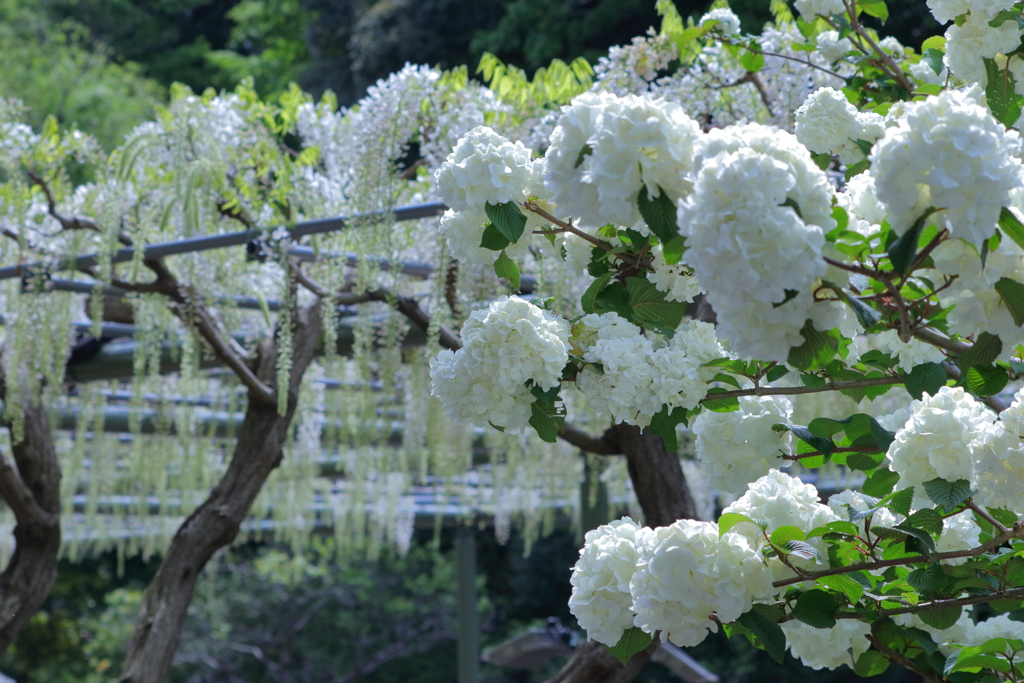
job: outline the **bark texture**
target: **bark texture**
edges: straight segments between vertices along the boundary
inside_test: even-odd
[[[156,576],[145,594],[137,619],[127,658],[119,680],[123,683],[163,683],[170,670],[198,576],[214,553],[234,539],[253,502],[271,472],[279,464],[297,402],[298,389],[304,373],[313,357],[321,334],[321,313],[319,304],[298,313],[293,334],[293,359],[287,413],[278,415],[275,405],[251,396],[227,472],[205,501],[181,526],[175,536]],[[271,339],[261,347],[255,375],[266,385],[275,386],[276,345]]]
[[[695,506],[677,455],[667,450],[661,437],[632,425],[620,424],[609,429],[600,440],[610,449],[622,453],[627,459],[628,470],[647,526],[665,526],[684,518],[696,519]],[[625,667],[602,645],[594,641],[580,642],[568,663],[546,683],[629,683],[648,662],[660,645],[660,641],[656,639],[646,650],[633,656]]]
[[[0,575],[0,653],[5,652],[19,632],[47,599],[57,577],[57,557],[61,539],[60,520],[60,469],[45,409],[26,402],[22,441],[13,444],[14,466],[0,451],[0,495],[12,510],[16,519],[15,535],[16,547],[9,564]],[[13,401],[17,397],[7,397],[5,377],[0,367],[0,398]]]

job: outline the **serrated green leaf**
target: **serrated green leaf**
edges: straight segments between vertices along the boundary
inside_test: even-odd
[[[914,588],[920,591],[935,591],[944,587],[948,583],[949,578],[944,572],[940,564],[932,562],[927,567],[917,568],[910,572],[906,579],[907,583]]]
[[[890,496],[888,501],[885,506],[897,514],[905,517],[910,514],[912,504],[914,495],[914,487],[910,487],[896,492]]]
[[[491,223],[488,224],[483,231],[480,247],[486,249],[493,251],[502,251],[512,243]]]
[[[930,206],[924,214],[915,220],[911,227],[890,246],[887,253],[895,271],[904,276],[913,264],[917,256],[920,236],[931,214],[937,210]]]
[[[937,478],[923,483],[923,488],[930,499],[937,505],[944,507],[947,513],[951,512],[957,505],[971,497],[972,493],[969,481],[959,480],[952,482]]]
[[[526,223],[526,217],[516,202],[512,201],[497,205],[489,203],[485,204],[485,211],[495,228],[511,243],[516,243],[523,234]]]
[[[679,235],[676,222],[677,210],[675,203],[671,200],[663,189],[659,188],[660,192],[659,196],[653,200],[649,198],[646,185],[641,188],[638,198],[638,206],[640,213],[646,224],[664,246]]]
[[[854,665],[854,670],[855,674],[861,677],[871,677],[885,672],[889,665],[889,659],[881,652],[874,650],[869,650],[862,653],[857,659]]]
[[[958,606],[953,607],[946,607],[941,609],[921,612],[916,615],[925,623],[932,627],[940,630],[944,630],[954,625],[960,617],[962,608]]]
[[[998,225],[1001,231],[1009,236],[1019,247],[1024,248],[1024,225],[1010,209],[1003,207],[1001,210]]]
[[[665,330],[675,330],[681,323],[685,308],[685,304],[679,302],[667,301],[665,293],[660,291],[648,280],[638,277],[627,278],[626,288],[629,295],[629,305],[632,310],[633,317],[639,322]]]
[[[892,491],[899,479],[899,475],[883,466],[878,468],[871,476],[867,478],[862,486],[862,490],[865,494],[877,497],[881,497],[887,495]]]
[[[519,291],[521,286],[520,270],[513,260],[502,251],[494,263],[494,271],[499,278],[503,278],[509,281],[514,291]]]
[[[652,433],[662,437],[667,451],[672,452],[678,451],[678,442],[676,430],[677,425],[687,423],[688,413],[684,408],[678,407],[669,412],[667,406],[662,406],[661,410],[653,416],[649,428]]]
[[[935,544],[934,540],[930,534],[920,529],[912,527],[905,523],[896,526],[895,529],[902,532],[919,543],[924,548],[926,553],[932,553],[935,549]]]
[[[840,286],[827,280],[823,280],[822,285],[829,288],[843,301],[852,309],[861,326],[866,329],[871,327],[879,321],[881,317],[881,313],[871,308],[866,304],[848,293]]]
[[[994,287],[1009,311],[1016,325],[1020,326],[1024,325],[1024,285],[1010,278],[1002,277],[995,285]]]
[[[719,535],[722,536],[738,524],[746,522],[748,523],[757,524],[754,520],[744,515],[737,513],[724,513],[718,520]]]
[[[799,439],[811,447],[812,450],[828,455],[835,449],[835,445],[831,439],[817,435],[812,432],[806,427],[798,425],[788,425],[780,423],[773,425],[773,431],[788,431],[792,433]]]
[[[781,547],[784,552],[784,554],[807,560],[814,560],[818,564],[822,564],[822,556],[819,550],[805,541],[791,540],[784,543]]]
[[[852,604],[856,604],[864,594],[865,588],[860,583],[849,576],[840,574],[818,578],[817,583],[843,594],[847,597]]]
[[[792,540],[803,541],[805,538],[805,534],[799,527],[788,526],[782,526],[774,530],[770,537],[771,544],[780,546]]]
[[[742,53],[739,58],[740,65],[749,72],[759,72],[764,66],[765,61],[764,56],[755,46],[755,50],[747,50]]]
[[[983,331],[977,337],[973,345],[957,359],[957,364],[963,374],[976,365],[990,365],[998,358],[1002,351],[1003,345],[999,337]]]
[[[934,71],[936,75],[941,75],[944,67],[944,52],[934,48],[930,48],[923,51],[922,60]]]
[[[608,648],[609,652],[619,660],[623,665],[627,664],[631,657],[647,648],[653,640],[654,635],[645,633],[639,627],[633,627],[626,630],[616,645]]]
[[[903,375],[904,384],[909,394],[917,400],[921,400],[924,394],[935,395],[941,387],[946,385],[947,375],[942,365],[937,363],[925,363],[914,367],[910,373]]]
[[[701,401],[701,405],[706,409],[712,412],[722,413],[735,412],[740,409],[738,397],[733,397],[715,398],[715,394],[726,393],[724,389],[714,387],[709,389],[706,397]]]
[[[975,365],[970,368],[966,376],[967,386],[973,394],[979,397],[985,397],[997,394],[1005,388],[1009,380],[1009,375],[1004,368],[993,365]]]
[[[857,7],[869,15],[878,18],[882,23],[886,22],[889,16],[888,8],[884,0],[857,0]]]
[[[1020,117],[1024,103],[1024,98],[1016,93],[1013,73],[1007,68],[1001,68],[995,60],[990,58],[983,58],[988,81],[985,91],[987,104],[993,116],[1007,127],[1013,126]]]
[[[581,297],[581,305],[584,312],[588,314],[595,313],[597,297],[606,286],[614,274],[609,272],[596,279],[587,289]]]
[[[814,154],[812,152],[812,159],[817,166],[822,170],[827,170],[831,166],[832,158],[830,154],[826,153]]]
[[[614,312],[626,320],[633,321],[633,310],[629,304],[629,294],[622,283],[617,281],[611,283],[597,295],[595,302],[595,313]]]
[[[799,596],[794,606],[792,614],[797,619],[815,628],[822,629],[832,628],[837,624],[834,616],[838,610],[838,603],[833,595],[820,589],[812,589]]]
[[[777,663],[782,664],[784,660],[786,645],[785,635],[777,621],[782,617],[782,611],[774,606],[760,604],[752,605],[751,610],[740,616],[737,621],[756,636],[758,642]]]
[[[683,254],[686,250],[686,238],[680,235],[677,235],[667,241],[662,243],[662,253],[665,260],[669,265],[674,265],[680,262]]]
[[[847,167],[844,176],[846,181],[848,182],[855,176],[870,168],[870,163],[868,159],[864,159],[856,163]]]
[[[810,372],[826,365],[834,358],[839,346],[838,333],[834,335],[829,332],[823,332],[816,329],[811,321],[807,319],[801,331],[804,342],[799,346],[789,349],[787,364],[802,370]]]
[[[840,533],[853,536],[858,535],[858,529],[855,525],[847,521],[840,520],[831,522],[811,530],[807,535],[807,538],[822,536],[829,533]]]
[[[555,443],[564,423],[564,418],[560,420],[557,416],[550,415],[544,410],[538,402],[531,403],[531,416],[529,423],[535,430],[540,438],[544,441],[550,443]]]

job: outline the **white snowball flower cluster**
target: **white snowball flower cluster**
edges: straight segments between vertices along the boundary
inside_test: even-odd
[[[817,52],[829,63],[834,63],[843,57],[845,53],[853,49],[852,42],[847,38],[840,39],[837,31],[833,30],[829,30],[819,34],[816,39]]]
[[[994,421],[994,415],[981,403],[960,388],[943,387],[933,396],[926,395],[919,401],[912,401],[911,416],[903,428],[897,432],[887,454],[891,469],[900,475],[899,488],[916,487],[916,494],[924,495],[923,483],[938,478],[949,481],[964,480],[971,481],[974,469],[973,449],[977,447],[987,428]]]
[[[930,206],[945,210],[936,216],[940,224],[945,224],[953,236],[964,238],[977,245],[994,234],[1001,208],[1010,204],[1012,190],[1021,186],[1020,137],[1016,131],[1008,131],[981,105],[964,92],[946,91],[939,95],[905,105],[905,113],[874,146],[870,159],[878,198],[888,208],[893,229],[902,234]]]
[[[622,97],[609,93],[588,92],[579,96],[566,106],[552,135],[546,157],[548,166],[543,182],[562,212],[575,218],[581,227],[598,228],[610,223],[631,227],[641,220],[637,202],[641,188],[646,187],[649,198],[658,197],[663,190],[674,201],[689,191],[688,175],[693,167],[693,147],[700,134],[700,128],[677,104],[661,99],[628,95]]]
[[[454,211],[473,210],[482,213],[485,204],[502,204],[512,201],[520,202],[524,200],[533,181],[532,152],[519,141],[513,143],[486,126],[477,126],[460,139],[447,159],[434,174],[440,198]]]
[[[871,633],[871,625],[854,619],[839,620],[833,628],[819,629],[794,619],[782,625],[791,654],[801,660],[803,664],[816,670],[825,669],[835,669],[843,665],[853,668],[855,660],[871,646],[866,637]]]
[[[829,508],[841,519],[849,519],[849,512],[847,506],[858,512],[870,509],[874,505],[865,495],[857,491],[845,490],[830,497],[827,502]],[[872,514],[871,521],[871,526],[891,527],[897,525],[897,518],[889,509],[883,508]],[[857,523],[863,534],[867,529],[867,517]]]
[[[703,15],[700,20],[698,25],[704,28],[707,21],[716,21],[720,22],[719,30],[726,35],[734,35],[740,33],[740,19],[730,8],[715,8]]]
[[[1017,393],[1011,406],[1000,414],[998,421],[989,429],[975,451],[976,467],[972,488],[977,491],[976,500],[981,506],[1005,508],[1018,513],[1024,512],[1024,390]]]
[[[935,544],[936,552],[941,553],[969,550],[979,545],[980,541],[981,527],[973,520],[973,513],[969,510],[943,520],[943,530]],[[943,562],[954,566],[964,564],[969,558],[950,558]]]
[[[800,332],[807,318],[814,318],[809,287],[827,271],[822,256],[825,232],[835,226],[831,216],[833,192],[824,173],[811,160],[808,150],[790,134],[755,123],[710,131],[702,140],[699,149],[702,159],[693,194],[679,204],[678,219],[681,234],[687,237],[687,256],[719,319],[719,336],[729,340],[738,356],[785,361],[789,348],[803,343]],[[840,316],[819,329],[830,329],[840,322],[845,311],[834,309]],[[784,203],[795,202],[800,212]],[[792,291],[798,295],[786,302]]]
[[[797,139],[813,152],[838,155],[843,163],[849,165],[862,161],[866,157],[856,141],[875,142],[885,131],[883,116],[872,112],[861,113],[851,104],[843,93],[830,87],[825,87],[814,92],[795,113],[795,128]]]
[[[927,4],[938,22],[942,24],[952,21],[958,16],[970,12],[974,14],[980,14],[988,20],[995,16],[1000,11],[1012,8],[1014,0],[927,0]]]
[[[899,359],[898,365],[904,372],[909,373],[915,366],[927,363],[940,363],[947,358],[941,349],[914,338],[907,342],[902,341],[897,330],[887,330],[878,334],[874,337],[879,349]]]
[[[887,215],[886,209],[878,199],[876,191],[874,178],[868,173],[861,173],[850,179],[847,183],[844,192],[837,195],[844,207],[851,213],[851,217],[867,223],[872,230],[877,230]]]
[[[967,645],[980,645],[989,640],[997,638],[1016,639],[1024,639],[1024,622],[1012,619],[1009,614],[1001,614],[975,624],[973,623],[968,627],[961,642]],[[1019,664],[1022,657],[1019,653],[1014,661]],[[1009,655],[1012,651],[1008,648],[1005,653]]]
[[[456,352],[444,350],[431,360],[432,394],[439,397],[448,415],[454,419],[465,419],[480,427],[490,423],[515,434],[529,423],[534,398],[525,383],[530,379],[538,387],[549,389],[560,385],[561,373],[568,360],[569,325],[563,320],[518,297],[502,296],[486,308],[472,313],[461,330],[463,348]]]
[[[670,410],[676,407],[693,408],[707,395],[707,382],[716,374],[714,368],[702,368],[704,363],[727,355],[715,336],[713,325],[696,321],[682,324],[668,343],[658,348],[633,324],[614,313],[586,315],[574,327],[573,345],[587,362],[601,364],[602,370],[587,365],[577,376],[576,385],[588,398],[592,407],[600,414],[609,416],[614,420],[646,427],[654,415],[666,404]]]
[[[694,646],[703,641],[709,632],[717,632],[717,624],[711,616],[724,623],[733,621],[750,609],[754,601],[768,598],[772,594],[771,576],[755,550],[742,535],[727,534],[720,538],[716,523],[681,519],[670,526],[655,529],[647,540],[650,545],[632,578],[630,585],[637,626],[649,633],[661,631],[661,638],[682,647]]]
[[[989,18],[983,13],[976,13],[972,11],[961,26],[952,23],[946,32],[946,49],[944,63],[951,72],[966,82],[985,84],[987,79],[983,58],[994,58],[998,54],[1010,52],[1019,45],[1021,38],[1020,31],[1015,21],[1004,22],[998,27],[989,26]]]
[[[818,15],[829,17],[833,15],[845,13],[845,7],[842,0],[797,0],[794,4],[804,20],[813,23]]]
[[[613,647],[625,631],[633,626],[632,598],[630,592],[630,581],[640,560],[637,545],[640,536],[650,531],[641,528],[631,519],[627,517],[586,532],[585,543],[571,577],[572,593],[568,607],[590,638]]]
[[[675,264],[670,264],[665,260],[661,246],[656,246],[652,251],[652,265],[654,272],[648,274],[647,279],[660,291],[665,292],[668,300],[685,303],[691,302],[702,290],[692,268],[681,261]]]
[[[698,415],[690,427],[696,437],[695,448],[697,458],[705,465],[713,487],[726,493],[742,493],[750,483],[785,464],[781,454],[791,446],[792,436],[788,431],[776,432],[771,429],[773,424],[791,422],[792,405],[785,397],[740,397],[738,411],[721,413],[705,410]]]
[[[768,522],[767,534],[782,526],[795,526],[805,532],[840,518],[827,506],[819,503],[817,490],[813,485],[803,483],[800,479],[773,469],[766,475],[749,485],[748,491],[736,501],[724,509],[723,513],[735,513]],[[748,523],[741,523],[733,527],[726,535],[735,534],[744,535],[758,551],[766,542],[759,527]],[[795,576],[794,572],[783,564],[778,558],[771,558],[768,563],[774,575],[773,580],[789,579]],[[790,562],[801,568],[814,567],[814,561],[790,558]],[[808,542],[820,550],[820,538],[814,538]]]

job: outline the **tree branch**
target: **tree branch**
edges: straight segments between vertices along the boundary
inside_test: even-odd
[[[756,396],[789,395],[797,395],[817,393],[832,391],[900,384],[904,381],[902,377],[896,376],[889,376],[870,379],[830,382],[821,387],[756,387],[751,389],[735,390],[715,393],[707,396],[701,402],[737,397]]]
[[[0,495],[11,509],[19,525],[46,524],[57,524],[57,517],[41,507],[36,499],[16,469],[0,450]]]
[[[586,233],[576,228],[569,223],[558,219],[548,212],[541,208],[537,204],[530,202],[525,202],[524,207],[561,228],[565,231],[569,232],[607,251],[611,251],[611,247],[605,243]]]
[[[998,414],[1006,410],[1009,406],[997,397],[993,395],[978,399]],[[958,382],[961,377],[961,372],[959,368],[950,362],[943,362],[943,367],[946,372],[948,378]]]
[[[872,627],[872,634],[866,637],[872,645],[892,661],[917,674],[925,680],[935,683],[943,683],[942,679],[927,671],[920,669],[913,661],[885,645],[878,636],[876,630]]]
[[[566,421],[563,431],[558,435],[566,442],[579,448],[584,451],[598,455],[614,456],[624,454],[614,428],[610,428],[600,436],[595,436]]]
[[[55,198],[47,182],[39,175],[32,171],[28,171],[27,174],[32,183],[39,186],[43,191],[47,201],[48,213],[61,224],[62,229],[67,231],[86,230],[102,234],[101,228],[92,220],[79,217],[67,217],[58,212]],[[134,246],[131,238],[119,231],[117,240],[123,245],[129,247]]]

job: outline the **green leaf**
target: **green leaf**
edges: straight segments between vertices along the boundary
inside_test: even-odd
[[[596,302],[595,313],[614,312],[627,320],[633,321],[633,311],[629,304],[629,294],[621,282],[613,282],[600,292],[596,298]]]
[[[660,291],[648,280],[638,277],[632,277],[627,279],[626,287],[629,294],[629,305],[632,310],[634,318],[638,321],[663,330],[675,330],[681,323],[685,307],[683,303],[667,301],[665,293]]]
[[[812,322],[808,319],[800,332],[804,339],[804,343],[789,350],[787,363],[792,366],[805,371],[812,371],[824,366],[834,358],[839,346],[838,333],[834,334],[816,330]]]
[[[680,262],[682,256],[686,249],[686,239],[681,235],[677,235],[662,244],[662,250],[663,256],[669,265],[674,265]]]
[[[800,595],[795,604],[792,613],[795,618],[815,628],[826,629],[834,627],[836,623],[834,616],[838,610],[838,603],[834,595],[819,589],[812,589]]]
[[[854,666],[854,670],[855,674],[861,677],[871,677],[885,672],[890,662],[888,658],[881,652],[874,650],[869,650],[862,653],[857,659]]]
[[[817,166],[822,170],[826,170],[831,166],[832,158],[828,153],[812,154],[812,159]]]
[[[954,625],[960,617],[962,608],[957,606],[935,610],[919,612],[917,615],[924,623],[934,628],[941,630],[947,629]]]
[[[938,392],[939,388],[946,385],[947,379],[946,371],[940,363],[925,363],[914,367],[910,373],[903,376],[905,386],[909,394],[917,400],[921,400],[924,394],[933,395]]]
[[[514,291],[519,291],[521,286],[521,281],[519,268],[512,259],[510,259],[503,250],[494,263],[494,271],[499,278],[503,278],[509,281]]]
[[[863,596],[865,589],[860,583],[849,576],[840,574],[818,578],[817,583],[844,594],[852,604],[856,604],[861,597]]]
[[[766,373],[765,378],[768,383],[772,383],[789,373],[791,371],[785,365],[777,364]]]
[[[943,91],[943,85],[936,83],[930,83],[919,86],[915,89],[913,95],[924,95],[928,96],[937,95]]]
[[[769,539],[773,545],[781,546],[792,540],[803,541],[805,538],[804,532],[799,528],[795,526],[782,526],[773,531]]]
[[[777,432],[788,431],[792,433],[809,446],[815,451],[819,451],[825,455],[829,455],[834,450],[835,445],[831,439],[815,434],[806,427],[798,425],[789,425],[781,423],[772,425],[772,430]]]
[[[924,548],[926,553],[932,553],[935,549],[935,545],[934,540],[931,535],[923,530],[908,525],[905,523],[894,527],[895,529],[906,534],[909,538],[907,542],[909,543],[911,539],[915,540]],[[908,547],[906,552],[912,552]]]
[[[480,247],[486,249],[493,251],[502,251],[512,243],[490,222],[484,229],[481,240]]]
[[[865,494],[876,497],[885,496],[891,492],[899,480],[899,475],[885,467],[879,467],[871,476],[867,478],[862,486],[862,490]]]
[[[511,243],[516,243],[523,234],[526,223],[526,217],[514,200],[506,203],[497,205],[489,203],[485,204],[485,212],[497,230]]]
[[[639,627],[633,627],[626,630],[616,645],[608,648],[609,652],[617,658],[623,665],[627,664],[631,657],[647,648],[653,640],[654,636],[643,632]]]
[[[783,614],[779,608],[769,605],[757,604],[752,606],[751,610],[740,616],[737,621],[756,636],[758,642],[777,663],[783,664],[784,660],[786,644],[784,633],[778,623]]]
[[[944,67],[944,52],[934,48],[925,49],[921,59],[930,66],[936,75],[941,75]]]
[[[609,282],[614,273],[609,272],[596,279],[587,289],[581,297],[581,305],[584,312],[588,314],[595,313],[597,297]]]
[[[906,579],[907,583],[914,588],[920,591],[936,591],[941,589],[948,583],[949,578],[938,563],[932,562],[925,568],[917,568],[910,572]]]
[[[827,280],[823,280],[822,285],[833,290],[834,293],[852,309],[862,327],[866,329],[871,327],[879,321],[881,317],[881,313],[869,307],[868,305],[856,298],[851,296],[838,285]]]
[[[864,159],[848,167],[844,175],[847,182],[857,175],[866,170],[870,167],[870,163],[868,159]]]
[[[740,66],[750,72],[759,72],[764,66],[765,60],[763,55],[760,51],[748,50],[742,53],[739,58]]]
[[[791,540],[786,542],[782,546],[783,554],[790,555],[802,559],[809,560],[813,559],[818,564],[822,564],[822,555],[815,547],[806,542],[797,540]]]
[[[976,339],[973,345],[957,359],[957,364],[963,374],[976,365],[990,365],[998,358],[1004,347],[999,337],[983,331]]]
[[[1024,285],[1010,278],[1002,277],[995,285],[994,287],[1009,311],[1013,319],[1014,323],[1018,326],[1024,325]]]
[[[907,487],[909,488],[899,490],[890,496],[885,506],[886,507],[897,514],[905,517],[910,514],[911,507],[914,496],[914,487]]]
[[[1017,519],[1017,515],[1013,512],[1009,510],[1001,508],[988,508],[989,513],[998,521],[1004,525],[1009,527],[1016,523]]]
[[[670,412],[667,406],[662,406],[661,410],[653,416],[649,428],[652,433],[662,437],[667,451],[672,452],[678,451],[678,443],[676,429],[678,424],[686,424],[688,416],[687,410],[679,406]]]
[[[889,247],[888,255],[895,271],[902,275],[907,274],[916,259],[921,233],[930,215],[935,212],[935,208],[930,207],[914,222],[912,226]]]
[[[967,373],[966,384],[972,393],[979,397],[985,397],[997,394],[1003,390],[1009,381],[1009,375],[1004,368],[993,365],[980,366],[975,364]]]
[[[712,412],[722,413],[735,412],[739,410],[739,401],[737,397],[728,397],[717,399],[713,396],[718,393],[723,393],[728,391],[720,388],[714,387],[709,389],[706,397],[701,401],[701,405],[706,409]]]
[[[1010,236],[1013,241],[1019,246],[1024,248],[1024,225],[1010,209],[1003,207],[1001,210],[998,225],[1002,232]]]
[[[1024,17],[1021,16],[1020,12],[1014,12],[1010,10],[1000,10],[989,22],[989,26],[995,28],[1000,26],[1008,21],[1015,21],[1020,29],[1024,29]]]
[[[593,148],[588,144],[584,144],[581,148],[573,168],[579,168],[583,164],[586,157],[593,154]]]
[[[871,435],[881,451],[886,452],[893,442],[896,434],[887,430],[883,427],[880,424],[874,417],[870,417],[869,422],[869,428]]]
[[[886,22],[889,16],[888,8],[884,0],[857,0],[857,7],[869,15],[878,18],[882,23]]]
[[[722,536],[738,524],[746,522],[748,523],[757,524],[754,520],[744,515],[737,513],[724,513],[718,520],[719,535]]]
[[[946,513],[952,512],[960,503],[971,497],[972,493],[969,481],[959,480],[952,482],[941,479],[934,479],[923,484],[926,494],[936,504],[944,507]]]
[[[1005,68],[1001,68],[995,60],[990,58],[983,58],[988,81],[985,91],[987,103],[994,117],[1006,126],[1011,127],[1020,117],[1024,103],[1024,97],[1016,94],[1014,78],[1010,70]]]
[[[529,423],[535,430],[540,438],[544,441],[550,443],[555,443],[561,430],[558,418],[547,413],[538,401],[531,404],[532,414]],[[564,418],[561,423],[564,424]]]
[[[638,198],[638,208],[646,224],[662,244],[666,244],[674,238],[679,236],[676,222],[677,210],[675,203],[670,199],[664,190],[659,187],[660,193],[658,197],[652,200],[649,198],[646,185],[641,188]]]

